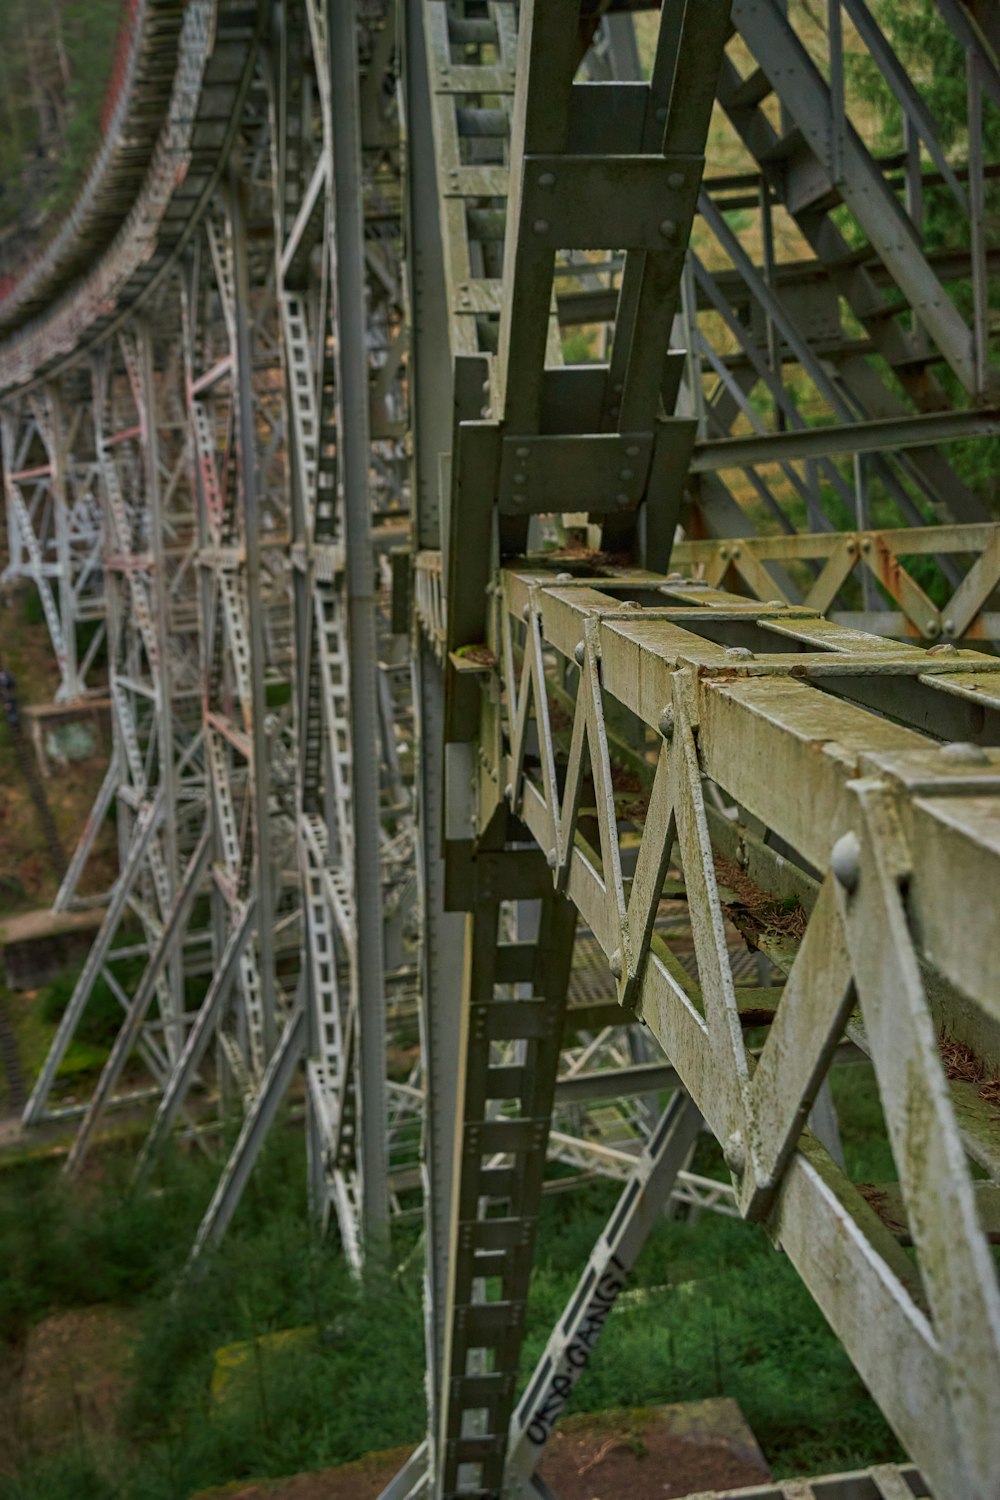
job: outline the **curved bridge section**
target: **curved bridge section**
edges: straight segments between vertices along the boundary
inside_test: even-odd
[[[71,214],[48,247],[0,297],[0,368],[5,389],[33,383],[84,346],[95,342],[154,286],[191,232],[227,160],[228,148],[249,82],[263,23],[263,7],[226,0],[194,0],[182,7],[173,0],[142,0],[128,8],[121,54],[105,108],[105,140]]]

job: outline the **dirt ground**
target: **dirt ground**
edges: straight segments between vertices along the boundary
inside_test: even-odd
[[[679,1404],[640,1413],[606,1413],[593,1417],[570,1419],[554,1431],[539,1469],[543,1479],[559,1500],[668,1500],[704,1491],[759,1485],[770,1477],[769,1469],[735,1401],[722,1399]]]
[[[15,1350],[3,1349],[0,1355],[0,1475],[11,1471],[25,1456],[65,1445],[68,1434],[81,1431],[101,1436],[114,1432],[117,1412],[126,1385],[125,1369],[134,1317],[116,1306],[98,1306],[56,1313],[32,1328],[25,1343]]]
[[[737,1404],[725,1398],[651,1409],[585,1415],[567,1419],[551,1437],[539,1471],[559,1500],[670,1500],[708,1490],[748,1487],[768,1481],[771,1474]],[[369,1455],[358,1463],[288,1478],[238,1483],[201,1492],[194,1500],[374,1500],[410,1455],[409,1447]]]

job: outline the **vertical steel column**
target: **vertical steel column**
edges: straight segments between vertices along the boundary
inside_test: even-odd
[[[46,387],[46,401],[48,412],[49,442],[52,477],[51,481],[60,602],[65,660],[65,695],[69,698],[79,696],[85,688],[79,670],[77,648],[77,603],[72,572],[67,476],[67,449],[65,423],[57,382],[53,381]]]
[[[338,382],[338,465],[344,500],[354,786],[353,805],[358,982],[358,1041],[361,1084],[359,1106],[360,1156],[363,1172],[362,1225],[368,1241],[383,1237],[387,1231],[388,1205],[386,1140],[384,964],[379,836],[379,757],[374,575],[370,525],[368,371],[365,306],[366,302],[356,7],[352,0],[341,0],[328,10],[328,54],[333,114],[331,175],[335,214],[333,282]]]
[[[160,485],[160,452],[157,429],[158,397],[154,379],[154,355],[152,331],[144,321],[135,329],[140,397],[140,420],[149,545],[155,559],[151,585],[154,625],[159,655],[155,709],[159,760],[159,783],[164,800],[162,842],[170,895],[174,896],[179,873],[177,803],[177,779],[174,759],[174,704],[169,642],[169,586],[165,557],[166,539]],[[176,947],[168,956],[162,991],[169,995],[170,1009],[162,1018],[165,1024],[164,1039],[170,1063],[175,1064],[183,1045],[183,1006],[184,982],[181,950]]]
[[[251,316],[245,195],[236,174],[231,177],[229,196],[233,257],[233,288],[235,319],[235,355],[234,388],[237,410],[238,467],[242,502],[248,612],[252,766],[255,843],[255,879],[258,917],[257,944],[263,1034],[266,1054],[270,1055],[276,1035],[273,926],[275,906],[270,830],[270,748],[265,719],[263,608],[261,604],[261,514],[258,502],[256,464],[256,440],[252,380]]]
[[[418,791],[418,866],[422,901],[421,1036],[427,1110],[424,1124],[425,1214],[427,1239],[426,1296],[431,1441],[436,1441],[437,1407],[444,1349],[449,1207],[454,1166],[464,931],[463,914],[445,911],[442,827],[444,672],[418,624],[415,628],[412,671],[416,726]],[[425,31],[424,0],[404,0],[403,69],[407,211],[407,273],[411,327],[410,371],[414,455],[411,484],[416,548],[441,548],[446,531],[441,510],[441,457],[450,450],[452,368],[436,162]]]

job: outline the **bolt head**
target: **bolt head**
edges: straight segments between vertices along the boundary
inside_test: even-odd
[[[931,619],[925,623],[925,637],[933,639],[940,635],[941,631],[940,623],[937,620]]]
[[[943,746],[940,751],[941,758],[951,763],[981,766],[990,764],[989,758],[984,749],[980,746],[967,742],[952,742]]]
[[[556,575],[556,582],[571,582],[573,579],[573,575],[568,572],[561,572]]]
[[[545,188],[551,188],[555,183],[555,175],[551,172],[543,172],[538,179],[538,186]]]
[[[623,968],[621,951],[617,948],[611,955],[609,961],[609,967],[612,974],[617,980],[621,977]]]
[[[624,611],[638,611],[642,609],[642,605],[638,601],[630,600],[623,600],[620,605],[619,608]]]
[[[523,620],[526,622],[530,620],[531,616],[531,607],[530,603],[525,603],[522,607],[521,615]]]
[[[662,237],[666,239],[672,239],[676,236],[678,227],[676,221],[668,218],[660,222],[659,227],[659,231]]]
[[[586,650],[585,642],[581,639],[577,644],[574,650],[574,658],[577,664],[582,666],[585,660]]]
[[[749,648],[738,646],[726,647],[724,654],[726,659],[730,661],[747,661],[755,659],[755,653]]]
[[[737,1130],[730,1135],[725,1143],[723,1152],[725,1163],[734,1176],[743,1176],[746,1162],[744,1145],[741,1133]]]
[[[766,607],[773,608],[782,608],[786,607],[786,601],[779,599],[774,599],[767,601]]]
[[[958,654],[958,649],[953,643],[941,643],[929,649],[928,654],[936,657],[945,656],[954,656]]]
[[[633,471],[629,468],[623,468],[620,472],[619,478],[624,482],[630,481],[633,477]]]
[[[553,869],[556,867],[558,860],[557,850],[553,848],[548,851],[546,858],[548,867]]]
[[[518,472],[513,475],[513,483],[516,485],[524,485],[526,482],[526,474]]]
[[[675,716],[673,707],[669,705],[661,712],[658,722],[658,727],[661,734],[668,740],[672,738],[675,730]]]
[[[629,496],[623,492],[616,495],[616,501],[619,506],[627,506],[629,503]]]
[[[639,445],[631,444],[625,450],[626,456],[630,458],[634,458],[639,456],[640,450]]]
[[[514,791],[512,783],[507,783],[504,789],[504,796],[507,801],[511,803],[513,802]]]
[[[549,224],[547,220],[540,218],[533,222],[533,231],[539,235],[543,235],[547,233],[549,228]]]
[[[951,618],[946,618],[943,623],[943,629],[945,634],[950,635],[954,635],[956,632],[955,621]]]
[[[674,172],[668,175],[668,186],[673,189],[677,190],[684,186],[685,179],[684,174],[680,172]]]
[[[852,893],[858,885],[860,870],[860,843],[854,831],[848,831],[834,844],[831,854],[831,868],[835,877],[845,890]]]

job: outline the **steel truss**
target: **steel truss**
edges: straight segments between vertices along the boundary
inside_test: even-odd
[[[926,154],[965,212],[970,197],[942,157],[933,125],[864,6],[843,8],[900,99],[908,129],[905,205],[844,114],[841,6],[830,6],[825,77],[778,6],[733,5],[738,40],[730,44],[727,5],[665,8],[649,85],[574,83],[589,27],[576,4],[522,7],[516,41],[513,7],[408,6],[408,123],[415,136],[411,222],[416,327],[417,564],[423,720],[443,717],[441,744],[424,735],[425,779],[444,778],[443,860],[424,819],[425,885],[442,899],[428,936],[466,910],[464,1003],[428,961],[426,1042],[432,1079],[458,1066],[458,1093],[437,1089],[429,1136],[430,1432],[388,1493],[487,1494],[529,1483],[547,1437],[680,1163],[665,1146],[680,1116],[676,1098],[642,1160],[516,1412],[514,1387],[558,1055],[574,917],[583,917],[605,957],[621,1010],[659,1041],[694,1110],[723,1144],[743,1216],[761,1219],[798,1267],[904,1442],[940,1493],[986,1495],[997,1461],[990,1381],[1000,1327],[986,1200],[965,1159],[984,1160],[981,1129],[957,1114],[935,1041],[940,1028],[983,1042],[993,1024],[987,929],[966,944],[958,885],[979,884],[990,838],[977,823],[992,776],[992,659],[947,643],[928,653],[884,637],[989,636],[996,533],[938,448],[943,441],[996,431],[984,312],[985,241],[971,214],[972,323],[967,322],[920,244]],[[844,1036],[875,1061],[919,1271],[843,1173],[816,1106]],[[699,184],[708,112],[715,92],[760,169],[736,184],[761,220],[766,266],[758,271],[726,220],[733,184]],[[775,967],[763,988],[737,983],[725,875],[803,913],[794,940],[743,927]],[[552,315],[563,329],[604,324],[605,362],[563,370]],[[791,275],[774,259],[774,219],[780,212],[817,256]],[[501,913],[532,902],[540,912],[535,941],[504,941]],[[682,543],[675,558],[697,576],[665,573],[680,516],[723,540]],[[763,519],[786,535],[755,538],[728,477],[737,472]],[[903,562],[931,555],[949,598],[936,604]],[[747,1055],[740,1015],[773,1016],[764,1050]],[[967,409],[944,410],[941,363],[974,399]],[[716,248],[680,264],[694,212]],[[679,903],[695,949],[693,966],[662,917]],[[452,354],[454,415],[427,393]],[[967,41],[970,77],[996,69],[979,37]],[[919,531],[872,530],[872,494],[896,522]],[[970,88],[970,141],[977,152],[983,89]],[[574,547],[510,565],[549,537]],[[869,242],[849,253],[842,204]],[[440,224],[420,214],[430,183],[439,192]],[[673,316],[687,353],[666,354]],[[816,535],[791,536],[802,509]],[[916,1146],[915,1097],[928,1122]],[[941,864],[945,826],[955,864]]]
[[[102,618],[115,732],[112,765],[58,901],[71,904],[99,820],[115,804],[122,867],[103,924],[24,1118],[83,1115],[67,1169],[78,1170],[107,1107],[149,1095],[158,1105],[135,1172],[144,1181],[173,1127],[207,1095],[242,1113],[242,1128],[201,1225],[192,1258],[224,1233],[269,1126],[303,1063],[311,1198],[357,1270],[425,1187],[430,1435],[388,1493],[520,1494],[656,1216],[671,1200],[760,1219],[796,1265],[921,1471],[830,1479],[837,1493],[987,1496],[996,1471],[1000,1303],[987,1238],[998,1230],[996,1125],[974,1086],[947,1079],[936,1044],[942,1029],[1000,1064],[991,961],[998,686],[993,658],[955,643],[997,639],[1000,532],[949,456],[954,439],[995,436],[1000,418],[990,352],[984,113],[1000,104],[994,36],[960,0],[940,0],[968,81],[967,162],[956,157],[863,0],[831,0],[819,42],[781,0],[675,0],[643,19],[653,70],[643,79],[632,18],[573,0],[409,0],[388,4],[191,2],[169,32],[178,67],[132,214],[102,252],[91,238],[102,194],[121,191],[120,160],[103,155],[78,224],[95,262],[82,276],[62,238],[8,305],[0,362],[10,569],[38,586],[67,698],[87,689],[102,636],[79,653],[77,626]],[[539,1205],[549,1159],[622,1181],[621,1199],[525,1392],[515,1389]],[[860,1054],[873,1060],[900,1179],[890,1228],[844,1174],[826,1080],[831,1064]],[[52,1106],[58,1065],[99,975],[120,997],[124,1022],[91,1101]],[[867,53],[900,106],[904,152],[883,160],[849,119],[845,53]],[[386,1077],[387,1034],[409,1005],[419,959],[422,1075]],[[744,155],[740,173],[704,177],[705,138],[715,102]],[[707,1127],[724,1146],[729,1185],[686,1172],[696,1132]],[[928,206],[946,201],[960,231],[945,249],[927,249]],[[148,121],[138,72],[119,118]],[[140,951],[147,961],[130,994],[115,966]],[[742,1024],[765,1016],[769,1039],[748,1054]],[[563,339],[582,333],[589,362],[564,364]],[[153,1077],[148,1091],[127,1070],[137,1055]]]

